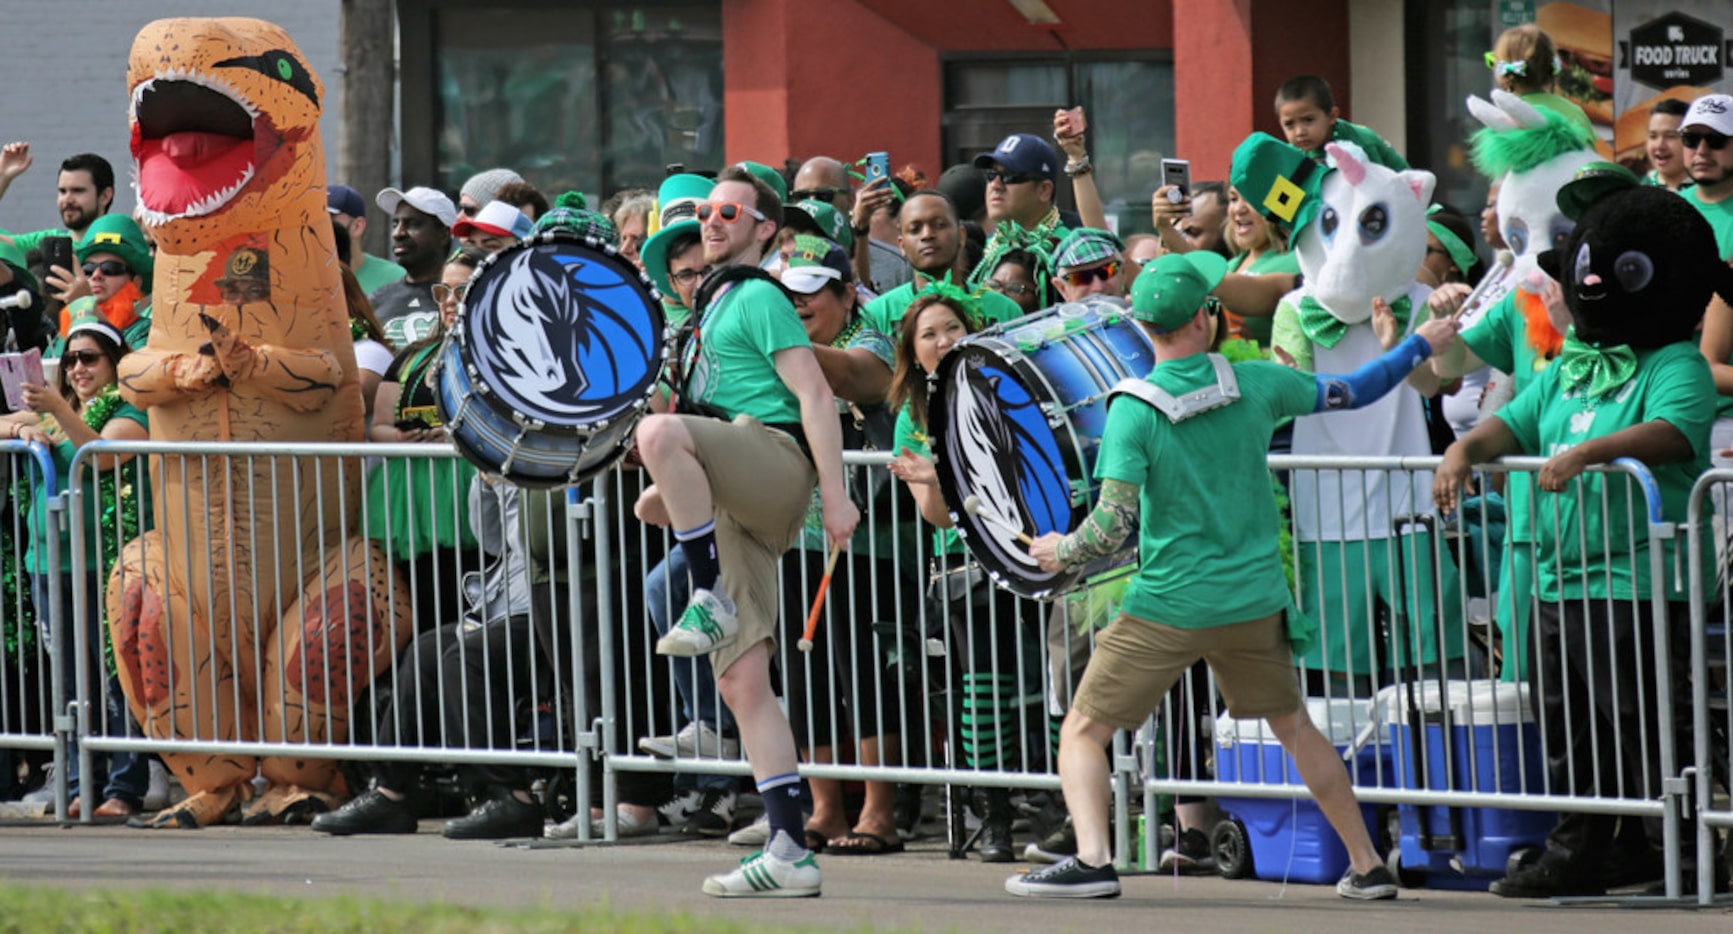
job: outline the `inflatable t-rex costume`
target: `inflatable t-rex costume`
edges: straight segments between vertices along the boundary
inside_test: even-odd
[[[287,34],[274,24],[248,19],[176,19],[153,22],[138,34],[130,58],[131,136],[143,219],[157,241],[154,321],[147,349],[128,355],[119,368],[121,392],[150,413],[152,439],[201,442],[354,442],[362,439],[364,417],[325,196],[324,156],[317,125],[322,87]],[[357,531],[359,464],[283,457],[229,458],[153,457],[157,528],[128,544],[110,581],[107,602],[120,677],[133,713],[152,739],[340,743],[346,738],[349,699],[390,660],[411,631],[410,606],[382,553]],[[176,753],[162,756],[192,796],[152,824],[195,828],[218,820],[251,797],[250,780],[261,771],[270,788],[245,812],[249,822],[277,819],[329,805],[342,783],[332,760]]]

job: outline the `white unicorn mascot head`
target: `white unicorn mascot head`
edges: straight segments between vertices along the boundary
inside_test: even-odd
[[[1413,285],[1427,245],[1426,212],[1435,183],[1434,174],[1420,170],[1395,171],[1367,159],[1362,151],[1352,143],[1330,143],[1324,148],[1335,170],[1325,175],[1321,188],[1321,207],[1312,223],[1297,231],[1297,259],[1304,277],[1304,293],[1349,326],[1370,320],[1373,300],[1380,297],[1393,304],[1405,299]]]

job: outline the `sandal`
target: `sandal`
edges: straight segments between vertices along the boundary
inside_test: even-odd
[[[812,829],[804,829],[803,834],[804,838],[803,842],[807,849],[816,854],[823,853],[827,847],[828,839],[824,834]]]
[[[904,852],[905,846],[900,837],[894,836],[888,839],[876,834],[859,831],[852,831],[844,836],[829,841],[829,854],[834,855],[886,855]]]

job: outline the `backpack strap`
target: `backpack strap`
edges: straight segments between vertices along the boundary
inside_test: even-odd
[[[1207,354],[1216,378],[1216,385],[1175,396],[1145,379],[1126,378],[1118,382],[1109,393],[1110,398],[1124,395],[1137,398],[1155,408],[1176,424],[1197,415],[1231,404],[1240,398],[1237,380],[1230,363],[1219,354]]]

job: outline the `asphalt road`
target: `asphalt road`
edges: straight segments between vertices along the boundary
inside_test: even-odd
[[[876,857],[821,857],[825,894],[818,900],[716,900],[699,893],[703,876],[728,868],[747,851],[716,841],[695,841],[672,834],[609,845],[534,846],[448,841],[438,836],[438,822],[426,821],[416,836],[329,839],[303,828],[216,827],[198,831],[140,831],[117,826],[63,827],[50,823],[0,825],[0,883],[76,889],[113,888],[206,889],[215,886],[242,892],[313,898],[349,894],[380,899],[482,906],[567,907],[603,903],[620,910],[668,910],[765,922],[767,932],[782,924],[933,931],[1084,931],[1160,929],[1235,931],[1523,932],[1629,931],[1640,926],[1672,932],[1733,931],[1733,904],[1702,910],[1577,907],[1506,901],[1484,894],[1405,889],[1395,902],[1360,903],[1343,900],[1328,886],[1296,885],[1203,877],[1127,876],[1124,896],[1115,900],[1059,901],[1012,898],[1003,891],[1003,879],[1019,866],[949,860],[939,840],[918,841],[904,854]]]

